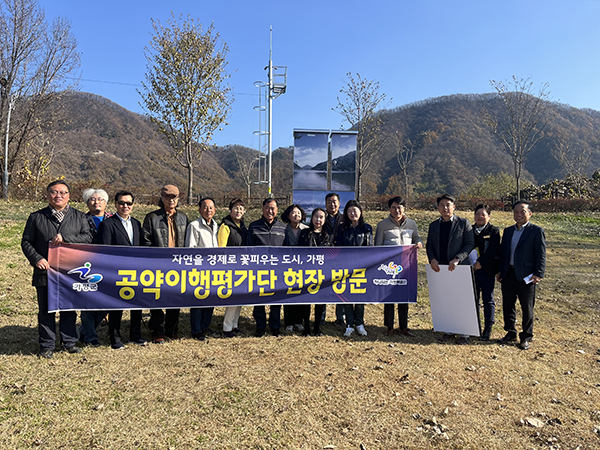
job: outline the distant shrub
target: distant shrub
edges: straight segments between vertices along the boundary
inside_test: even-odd
[[[532,209],[537,212],[575,212],[596,211],[600,211],[600,199],[590,199],[568,198],[556,198],[552,199],[547,199],[532,201],[531,204]]]

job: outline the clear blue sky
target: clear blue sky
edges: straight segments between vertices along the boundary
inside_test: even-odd
[[[288,91],[274,102],[273,147],[293,145],[293,128],[339,129],[344,123],[342,117],[332,109],[347,72],[359,73],[365,78],[378,80],[392,107],[443,95],[492,92],[489,80],[507,80],[513,75],[530,79],[537,85],[548,82],[552,100],[582,108],[600,109],[600,0],[509,0],[495,1],[401,0],[371,1],[343,0],[298,1],[202,0],[102,0],[39,0],[49,20],[60,15],[70,20],[82,54],[82,90],[103,96],[134,112],[143,112],[136,89],[144,78],[146,62],[142,51],[150,40],[151,18],[166,22],[171,13],[189,15],[208,25],[212,22],[230,49],[228,60],[235,100],[228,126],[215,134],[213,142],[219,145],[238,144],[256,148],[259,142],[252,132],[257,129],[258,115],[252,108],[259,102],[253,83],[258,80],[265,81],[269,54],[269,26],[273,26],[273,58],[275,65],[288,66]]]

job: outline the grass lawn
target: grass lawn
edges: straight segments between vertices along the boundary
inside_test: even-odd
[[[78,356],[57,352],[51,361],[37,358],[37,306],[34,289],[30,284],[32,270],[19,248],[26,216],[44,204],[0,202],[0,449],[42,448],[47,449],[203,449],[401,449],[426,448],[463,449],[600,449],[600,214],[534,214],[531,221],[545,227],[548,246],[546,278],[539,285],[536,304],[535,338],[529,351],[474,339],[469,347],[437,343],[438,333],[433,332],[425,273],[426,251],[419,251],[419,303],[409,308],[409,326],[417,337],[385,336],[382,305],[367,305],[365,318],[368,337],[341,338],[343,330],[334,325],[334,307],[329,305],[324,337],[283,336],[254,338],[251,308],[243,308],[241,326],[246,336],[229,340],[216,335],[203,343],[190,338],[189,311],[183,310],[180,319],[181,340],[163,345],[131,346],[117,353],[108,347],[86,348]],[[410,211],[425,242],[429,222],[438,217],[435,211]],[[497,313],[492,339],[503,337],[500,290],[496,287]],[[491,221],[501,228],[512,224],[512,213],[494,212]],[[212,329],[221,330],[224,309],[216,308]],[[368,212],[365,219],[374,226],[387,212]],[[141,220],[152,207],[136,205],[133,215]],[[107,327],[100,327],[100,342],[108,343]],[[192,220],[198,216],[196,208],[183,208]],[[123,336],[128,336],[128,316],[125,312]],[[457,211],[458,215],[472,219],[472,212]],[[248,219],[258,218],[260,211],[249,211]]]

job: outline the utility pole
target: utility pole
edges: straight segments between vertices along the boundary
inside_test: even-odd
[[[267,137],[268,169],[268,196],[273,197],[272,190],[272,117],[273,119],[272,104],[273,100],[286,92],[287,68],[286,66],[273,66],[272,53],[273,42],[272,35],[272,25],[270,28],[270,41],[269,64],[265,69],[268,69],[268,105]]]

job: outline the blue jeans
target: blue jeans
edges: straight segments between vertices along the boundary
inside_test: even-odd
[[[79,328],[80,341],[85,343],[89,343],[94,340],[98,340],[98,335],[96,330],[108,312],[104,311],[81,311],[81,325]]]
[[[335,308],[336,320],[338,321],[342,321],[343,323],[344,319],[345,311],[344,304],[335,304]],[[326,305],[324,306],[321,318],[321,324],[325,323],[326,317]]]
[[[190,314],[191,330],[193,336],[200,333],[206,333],[210,326],[212,319],[214,308],[210,307],[205,308],[190,308]]]
[[[364,325],[364,314],[365,304],[343,304],[346,316],[346,321],[347,327],[353,327],[361,325]]]

